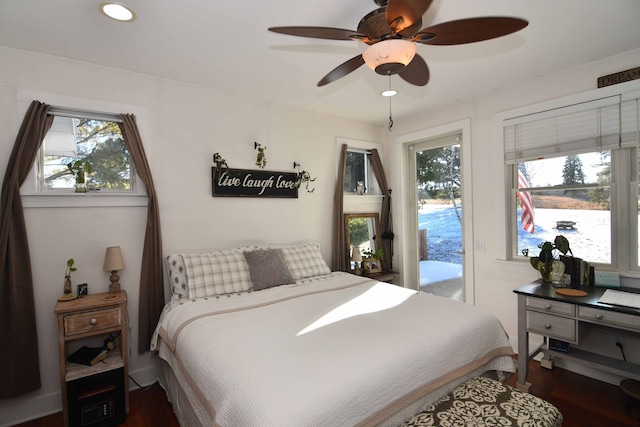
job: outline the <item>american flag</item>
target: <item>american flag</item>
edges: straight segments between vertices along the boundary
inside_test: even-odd
[[[518,191],[517,195],[520,201],[522,207],[521,218],[522,226],[524,230],[529,231],[532,235],[534,232],[534,207],[530,192]],[[518,189],[529,188],[528,180],[526,175],[526,171],[522,170],[525,165],[520,164],[518,168]]]

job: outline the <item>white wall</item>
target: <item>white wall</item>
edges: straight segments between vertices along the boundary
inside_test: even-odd
[[[594,90],[597,86],[596,81],[598,77],[639,66],[640,50],[631,52],[564,72],[547,76],[519,85],[498,90],[472,100],[421,113],[412,118],[396,120],[392,136],[385,141],[388,164],[402,165],[402,145],[395,140],[402,140],[403,136],[467,119],[471,120],[472,174],[464,183],[473,186],[472,211],[474,242],[467,246],[466,251],[474,251],[474,271],[465,274],[472,274],[475,287],[475,304],[489,310],[497,315],[504,325],[515,346],[517,337],[517,317],[516,296],[512,290],[537,278],[536,272],[526,263],[505,262],[506,240],[505,172],[501,134],[502,130],[499,118],[501,112],[566,96]],[[402,232],[407,232],[402,213],[403,200],[401,191],[394,191],[394,216],[396,231],[397,256],[402,256]],[[399,168],[389,168],[388,177],[391,188],[400,189],[405,171]],[[485,252],[475,251],[475,242],[485,242]],[[637,89],[640,85],[640,80],[630,84]],[[432,80],[429,84],[438,84]]]
[[[146,117],[137,117],[159,200],[164,252],[212,248],[225,248],[252,243],[281,243],[305,240],[320,240],[324,258],[330,263],[333,196],[335,183],[337,136],[374,142],[380,139],[380,128],[371,125],[269,104],[225,92],[55,57],[0,47],[0,176],[4,173],[22,118],[18,111],[18,92],[23,90],[52,94],[51,98],[72,97],[91,101],[131,105],[146,113]],[[132,355],[129,373],[141,384],[155,381],[155,357],[137,354],[138,315],[138,292],[142,246],[146,222],[146,207],[88,208],[29,208],[25,210],[33,270],[42,388],[19,399],[0,401],[0,426],[60,410],[56,323],[53,311],[57,298],[62,292],[65,261],[74,256],[78,269],[72,276],[74,284],[88,282],[90,293],[108,291],[108,274],[102,271],[105,247],[118,245],[122,248],[127,268],[120,273],[121,287],[128,292]],[[267,147],[267,170],[293,171],[293,161],[298,162],[315,177],[315,191],[310,194],[301,189],[297,199],[213,198],[211,194],[212,154],[219,151],[231,167],[253,169],[255,160],[254,140]],[[49,102],[46,95],[40,101]]]

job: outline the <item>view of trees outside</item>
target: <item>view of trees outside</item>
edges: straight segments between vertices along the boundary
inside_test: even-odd
[[[417,176],[419,191],[419,203],[424,203],[428,200],[432,200],[451,203],[458,219],[461,223],[460,198],[461,174],[460,164],[460,144],[421,151],[416,153]]]
[[[344,193],[355,193],[358,181],[365,182],[365,154],[361,152],[357,152],[347,151],[346,156],[345,174],[344,183]]]
[[[97,189],[114,189],[127,190],[131,189],[131,178],[130,157],[121,132],[118,123],[105,121],[81,118],[74,118],[73,123],[76,133],[76,157],[72,157],[60,155],[44,155],[44,188],[74,188],[74,175],[67,165],[72,162],[79,161],[83,163],[87,162],[91,164],[92,173],[88,176],[87,187]],[[43,150],[46,154],[46,145]]]
[[[441,261],[456,264],[462,264],[462,257],[459,252],[462,248],[461,174],[460,144],[416,152],[416,161],[418,188],[418,230],[426,230],[427,236],[427,246],[426,250],[428,260],[435,261]]]

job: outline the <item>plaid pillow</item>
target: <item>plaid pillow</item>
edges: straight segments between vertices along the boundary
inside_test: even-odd
[[[288,267],[293,277],[297,280],[331,273],[330,269],[321,255],[319,242],[309,242],[304,244],[280,247],[284,255]]]
[[[229,250],[216,252],[182,255],[187,272],[188,280],[189,298],[209,297],[217,295],[242,292],[248,291],[251,287],[251,279],[247,264],[242,252]]]

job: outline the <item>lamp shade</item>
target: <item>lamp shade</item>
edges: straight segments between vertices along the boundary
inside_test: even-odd
[[[351,261],[357,262],[361,262],[362,260],[362,256],[359,247],[354,247],[352,251]]]
[[[113,246],[106,249],[105,259],[104,260],[103,271],[107,272],[124,270],[125,266],[121,250],[119,246]]]
[[[365,62],[370,68],[383,75],[391,74],[395,74],[404,69],[414,58],[417,49],[415,43],[406,40],[398,39],[384,40],[369,46],[362,54]]]

